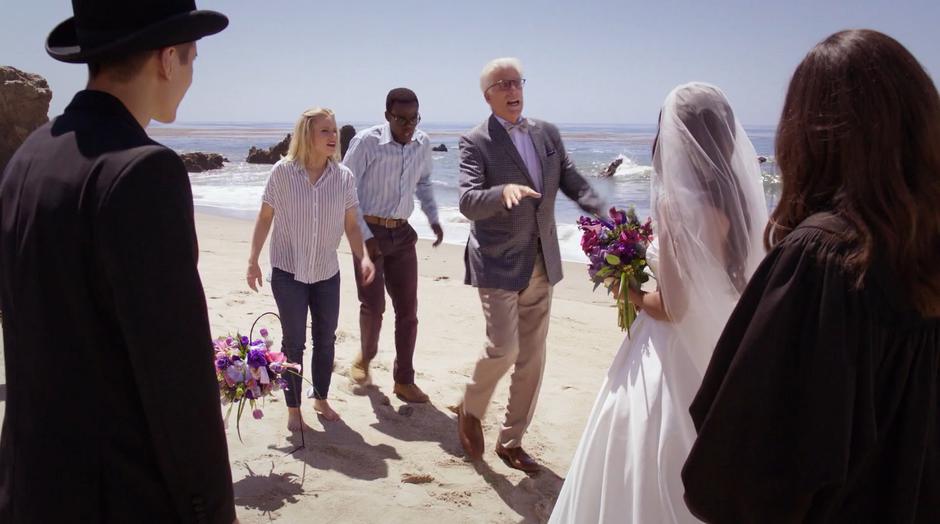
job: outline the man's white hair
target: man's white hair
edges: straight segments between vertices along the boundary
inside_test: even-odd
[[[521,63],[517,58],[511,57],[505,57],[492,60],[484,66],[481,72],[480,79],[480,85],[481,91],[485,92],[491,84],[490,78],[494,72],[501,70],[511,69],[516,71],[520,76],[524,75]]]

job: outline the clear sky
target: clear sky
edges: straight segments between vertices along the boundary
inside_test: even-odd
[[[381,118],[386,91],[399,85],[413,88],[420,98],[423,119],[433,122],[477,122],[489,114],[478,88],[479,71],[489,59],[504,55],[520,57],[526,70],[526,114],[561,123],[654,123],[664,97],[674,85],[693,80],[713,82],[723,88],[745,125],[775,124],[791,72],[809,49],[828,34],[844,28],[868,27],[886,32],[908,47],[938,82],[940,78],[940,0],[908,1],[862,1],[806,0],[766,2],[635,0],[527,1],[357,0],[196,0],[200,8],[220,10],[231,18],[228,30],[200,41],[195,82],[179,111],[178,121],[229,121],[292,122],[303,109],[319,104],[336,110],[339,121],[374,121]],[[44,51],[45,37],[55,24],[72,14],[68,0],[0,0],[0,63],[44,75],[55,92],[50,113],[57,115],[86,80],[85,67],[54,62]]]

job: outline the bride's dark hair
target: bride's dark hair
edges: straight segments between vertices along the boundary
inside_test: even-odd
[[[732,160],[735,148],[736,130],[734,114],[729,104],[716,90],[690,92],[689,97],[677,105],[677,115],[686,127],[695,143],[707,157],[708,161],[694,154],[691,158],[696,176],[704,196],[712,207],[728,219],[730,228],[723,240],[723,252],[726,272],[730,280],[739,293],[743,292],[747,282],[747,264],[750,247],[749,243],[751,223],[743,191],[732,171]],[[742,212],[743,217],[734,217]]]
[[[814,213],[828,211],[846,218],[853,226],[854,244],[844,261],[845,268],[857,278],[856,285],[860,287],[874,259],[884,260],[892,278],[923,316],[940,316],[940,97],[931,78],[915,58],[896,40],[872,30],[852,30],[835,33],[812,49],[797,68],[790,83],[777,133],[776,158],[783,184],[781,197],[763,237],[768,248],[781,240],[801,222]]]

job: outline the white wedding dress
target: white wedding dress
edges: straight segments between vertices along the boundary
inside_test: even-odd
[[[746,283],[764,256],[762,233],[768,217],[756,152],[720,90],[707,84],[694,83],[677,87],[665,101],[653,154],[652,205],[656,242],[648,248],[647,263],[655,275],[669,321],[659,321],[641,311],[614,359],[598,395],[549,522],[569,524],[621,523],[648,524],[698,522],[684,505],[681,470],[696,437],[689,409],[700,385],[715,344]]]
[[[551,523],[631,523],[698,522],[684,506],[680,471],[696,434],[687,410],[703,378],[670,323],[657,320],[641,311],[631,329],[633,338],[625,338],[603,383],[551,517]],[[647,253],[648,263],[655,274],[658,255],[655,243]]]

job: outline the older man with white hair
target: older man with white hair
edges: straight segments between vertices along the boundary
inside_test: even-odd
[[[462,446],[472,460],[482,457],[484,441],[480,420],[484,415],[499,380],[513,367],[506,417],[497,441],[496,454],[510,467],[533,473],[541,466],[521,448],[522,438],[532,419],[544,368],[546,341],[553,285],[563,278],[554,214],[555,198],[559,189],[587,212],[598,213],[604,208],[602,200],[575,168],[554,125],[522,116],[524,79],[520,62],[514,58],[500,58],[487,63],[481,74],[480,87],[493,115],[460,139],[460,212],[473,222],[465,253],[466,283],[478,288],[485,318],[487,340],[458,410],[458,430]]]

